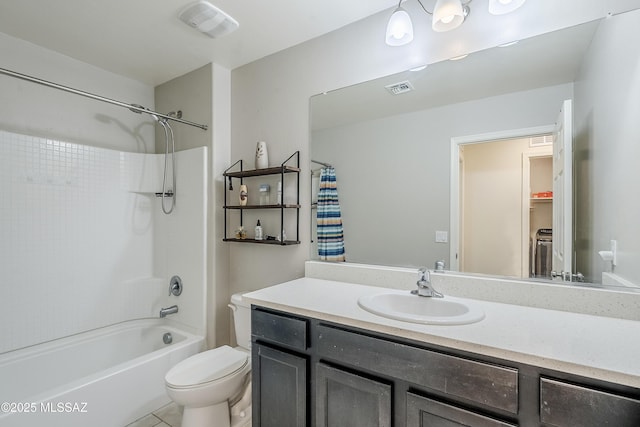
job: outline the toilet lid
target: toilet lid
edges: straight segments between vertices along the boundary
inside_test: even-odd
[[[248,362],[248,354],[225,345],[220,347],[197,354],[182,361],[169,370],[165,377],[166,383],[172,387],[176,388],[185,387],[191,387],[220,379],[244,367]]]

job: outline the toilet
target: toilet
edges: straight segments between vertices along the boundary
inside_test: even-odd
[[[166,390],[170,398],[178,404],[184,406],[182,427],[243,427],[251,425],[250,338],[250,306],[242,300],[241,294],[233,294],[229,306],[232,310],[238,347],[223,346],[194,355],[180,362],[168,371],[165,377]]]

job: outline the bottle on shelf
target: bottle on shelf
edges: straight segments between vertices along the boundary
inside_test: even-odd
[[[268,205],[269,203],[270,192],[270,188],[269,184],[261,184],[259,188],[260,198],[260,205]]]
[[[278,182],[277,191],[277,204],[283,204],[282,191],[282,181],[280,181]]]
[[[255,228],[255,240],[263,240],[263,230],[259,219]]]

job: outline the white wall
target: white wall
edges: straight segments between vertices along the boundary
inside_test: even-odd
[[[207,341],[209,347],[230,343],[230,329],[228,304],[230,297],[228,290],[228,247],[222,241],[224,219],[222,210],[224,185],[221,172],[229,166],[230,80],[230,71],[214,64],[209,64],[156,87],[155,92],[157,111],[166,112],[181,110],[185,119],[209,126],[207,131],[198,128],[176,123],[172,125],[175,135],[176,150],[182,150],[193,147],[207,147],[209,174],[207,217],[207,277],[206,281],[207,293]],[[159,153],[165,150],[165,134],[159,129],[156,135],[156,149]],[[185,185],[179,172],[177,185],[179,193]]]
[[[231,71],[223,67],[213,64],[212,100],[212,121],[213,145],[211,149],[211,157],[209,186],[210,192],[209,203],[208,242],[209,272],[208,339],[208,346],[213,347],[231,342],[231,334],[230,313],[227,305],[230,300],[230,284],[229,273],[230,253],[228,245],[221,240],[224,233],[224,212],[220,208],[224,202],[225,183],[222,176],[223,171],[230,165],[231,156]]]
[[[323,36],[233,70],[232,77],[231,157],[252,162],[256,140],[268,141],[270,161],[274,162],[283,160],[296,150],[300,150],[303,167],[308,171],[309,111],[309,96],[412,68],[419,64],[430,63],[454,56],[450,48],[456,49],[455,37],[462,37],[468,50],[475,51],[509,41],[514,37],[513,30],[519,28],[529,36],[576,24],[604,16],[603,2],[564,2],[560,5],[554,0],[527,2],[527,10],[512,16],[509,26],[494,39],[481,46],[474,34],[484,29],[468,25],[454,36],[438,35],[427,29],[428,19],[414,21],[417,36],[415,42],[402,48],[392,48],[384,45],[384,32],[391,10],[373,16]],[[228,244],[231,252],[230,272],[232,292],[256,289],[304,275],[303,263],[308,257],[310,246],[309,222],[310,218],[309,175],[303,172],[301,182],[303,208],[300,217],[302,246],[274,247],[262,245]],[[417,5],[406,5],[418,16],[423,13]],[[448,153],[438,151],[441,159],[448,159]],[[548,16],[544,14],[549,11],[558,11]]]
[[[97,101],[0,74],[0,92],[2,99],[0,103],[0,128],[18,133],[59,139],[65,141],[132,152],[154,152],[154,125],[149,116],[136,114],[124,108]],[[2,54],[2,67],[13,71],[123,102],[140,104],[152,109],[154,105],[154,96],[152,87],[81,62],[60,54],[0,33],[0,50]]]
[[[353,262],[406,266],[432,266],[437,259],[449,260],[449,244],[435,243],[435,230],[449,231],[450,186],[450,138],[553,124],[562,101],[572,97],[572,84],[566,84],[529,91],[520,92],[405,114],[314,132],[312,136],[311,157],[332,164],[336,169],[345,229],[345,243],[347,260]]]
[[[638,162],[640,154],[640,45],[630,42],[640,39],[640,9],[621,15],[615,16],[603,21],[593,41],[589,54],[576,85],[575,119],[576,123],[575,159],[577,195],[576,207],[577,237],[576,247],[579,264],[594,266],[590,271],[581,271],[590,280],[600,280],[602,271],[611,271],[610,264],[601,260],[596,252],[609,249],[610,239],[618,240],[618,265],[614,271],[631,282],[640,283],[640,265],[637,261],[640,256],[640,222],[638,218],[640,200],[637,196]],[[620,46],[611,50],[606,46]]]

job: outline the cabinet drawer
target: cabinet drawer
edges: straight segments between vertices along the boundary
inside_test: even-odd
[[[468,426],[481,427],[515,427],[516,425],[491,418],[463,409],[427,398],[411,393],[407,393],[407,418],[406,427],[413,427],[427,426],[434,427],[453,427],[457,426],[464,427]]]
[[[308,349],[308,322],[309,321],[264,311],[257,309],[252,309],[252,334],[256,339],[264,341],[278,344],[295,349],[304,350]]]
[[[372,337],[322,325],[318,329],[317,351],[320,356],[392,377],[400,379],[450,395],[471,401],[512,414],[518,414],[518,373],[517,369],[483,363]]]
[[[547,378],[540,378],[540,417],[544,426],[552,426],[563,427],[567,426],[596,427],[608,426],[623,427],[635,427],[640,426],[640,400],[633,399],[622,396],[585,387],[571,384]]]

